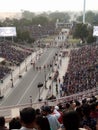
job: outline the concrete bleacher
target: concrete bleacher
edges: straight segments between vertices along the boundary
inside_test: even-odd
[[[25,104],[24,106],[24,104],[20,106],[19,105],[17,106],[13,106],[7,107],[3,108],[5,107],[0,108],[0,112],[1,114],[3,110],[4,116],[10,117],[12,115],[11,113],[13,112],[10,112],[14,110],[12,109],[19,108],[20,108],[31,105],[29,102],[28,104]],[[2,85],[1,88],[2,94],[3,92],[5,97],[9,92],[11,89],[11,84],[12,84],[10,79],[12,78],[9,76]],[[62,59],[62,64],[59,69],[59,78],[62,79],[63,74],[64,76],[65,70],[66,68],[67,70],[68,61],[68,57],[66,57]],[[40,102],[41,106],[43,104],[45,100],[47,95],[49,95],[49,86],[50,86],[52,82],[52,78],[51,80],[49,79],[47,81],[47,87],[48,89],[41,90],[41,96],[43,100],[44,101]],[[13,73],[14,82],[17,83],[19,80],[19,76],[18,78],[19,74],[19,68],[16,68],[14,72]],[[30,66],[31,60],[31,56],[29,56],[27,60],[26,58],[28,69],[30,69],[31,65]],[[23,72],[25,75],[25,70],[24,72],[25,67],[25,63],[23,62],[21,66],[21,72],[23,76]],[[39,106],[38,98],[38,96],[33,104],[32,102],[33,106],[37,106],[35,107]],[[56,97],[55,84],[55,82],[52,87],[53,87],[53,93]],[[32,59],[35,59],[36,55],[34,52],[32,55]],[[50,73],[53,75],[54,72]],[[65,65],[66,62],[66,67]],[[46,77],[49,78],[48,76]]]
[[[46,104],[53,105],[57,105],[57,103],[65,101],[68,101],[76,99],[81,100],[84,98],[86,98],[92,95],[98,95],[98,88],[94,88],[83,92],[79,92],[79,93],[68,96],[67,96],[60,98],[59,92],[57,96],[55,86],[56,85],[55,82],[53,84],[52,79],[48,79],[47,82],[47,87],[48,89],[41,90],[41,98],[43,99],[40,103],[38,100],[38,96],[35,101],[36,102],[30,102],[27,104],[15,105],[17,106],[1,107],[0,110],[0,114],[2,115],[4,112],[4,116],[8,119],[9,118],[16,117],[14,116],[18,115],[19,111],[23,108],[26,107],[31,106],[35,108],[39,108],[43,105]],[[69,57],[67,56],[65,57],[63,57],[62,60],[62,65],[58,68],[59,72],[59,77],[61,80],[62,83],[62,78],[65,73],[66,72],[69,60]],[[49,87],[52,83],[52,87],[53,89],[51,90],[54,96],[55,95],[57,97],[56,100],[52,101],[48,101],[44,99],[46,99],[47,95],[51,94],[51,92],[49,92]],[[31,59],[29,56],[28,64],[29,64]],[[52,72],[51,74],[52,76],[54,72]],[[24,68],[25,70],[25,66],[24,64]],[[28,68],[29,70],[30,65]],[[58,66],[54,67],[57,69],[56,67]],[[34,54],[33,56],[35,56]]]
[[[33,52],[31,55],[26,58],[24,62],[21,63],[20,67],[17,67],[13,68],[12,72],[13,73],[9,75],[3,82],[4,83],[0,83],[0,96],[3,97],[1,96],[6,96],[9,92],[13,86],[12,85],[12,80],[11,80],[13,77],[13,85],[15,85],[18,81],[19,83],[19,75],[24,75],[26,73],[26,69],[30,69],[31,67],[30,63],[31,65],[31,59],[36,60],[34,61],[38,60],[36,58],[36,54],[40,52],[39,51],[38,49],[37,52]],[[39,53],[42,53],[42,50],[40,50],[41,52]]]

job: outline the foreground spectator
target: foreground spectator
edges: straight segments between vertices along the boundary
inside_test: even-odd
[[[55,106],[55,108],[59,113],[60,115],[58,119],[59,123],[62,124],[62,118],[63,114],[61,110],[60,111],[59,106]]]
[[[52,130],[56,130],[60,128],[60,124],[57,119],[52,113],[51,111],[51,107],[49,106],[44,106],[40,109],[42,109],[42,115],[47,117],[48,121],[49,121],[50,127]]]
[[[88,127],[92,130],[96,130],[96,120],[90,116],[90,106],[88,104],[84,104],[86,105],[83,105],[82,110],[83,115],[82,126],[83,127],[87,128]]]
[[[49,122],[47,118],[48,117],[44,117],[40,115],[38,116],[37,116],[35,121],[36,123],[36,127],[34,127],[38,130],[51,130]]]
[[[35,121],[36,113],[34,108],[28,107],[29,108],[24,108],[24,109],[20,111],[20,119],[22,126],[23,127],[19,130],[30,130],[28,129],[33,130],[35,123]]]
[[[0,118],[0,130],[8,130],[6,126],[5,125],[5,119],[2,115]]]
[[[21,128],[21,126],[20,119],[18,118],[12,118],[10,122],[9,123],[9,130],[11,130],[16,129],[14,130],[19,129]]]
[[[77,112],[75,111],[69,111],[71,112],[64,113],[63,118],[63,124],[66,130],[79,130],[80,124],[80,119]]]

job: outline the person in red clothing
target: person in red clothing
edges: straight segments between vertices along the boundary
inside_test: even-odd
[[[91,117],[97,120],[98,118],[98,108],[96,108],[96,103],[92,103],[90,107],[91,108],[90,115]]]

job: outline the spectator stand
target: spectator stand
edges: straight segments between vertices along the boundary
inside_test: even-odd
[[[23,74],[23,72],[26,72],[24,70],[26,70],[27,68],[29,69],[32,66],[30,64],[31,63],[31,55],[32,55],[32,59],[34,59],[36,61],[35,55],[36,56],[36,53],[32,52],[32,54],[31,54],[31,52],[30,53],[28,53],[29,55],[28,55],[28,58],[26,54],[25,61],[24,62],[21,61],[21,62],[19,62],[19,66],[16,65],[16,67],[14,66],[14,70],[9,73],[8,73],[9,76],[4,79],[3,83],[0,85],[0,92],[1,92],[1,95],[6,96],[6,94],[9,92],[13,83],[13,87],[16,82],[18,78],[19,79],[19,76],[21,74],[21,75],[24,75],[25,73]],[[7,43],[7,44],[1,43],[0,46],[2,48],[1,50],[5,49],[6,48],[9,49],[9,55],[12,49],[13,50],[12,48],[14,48],[14,51],[15,51],[15,49],[17,49],[18,48],[18,50],[22,50],[22,51],[24,50],[28,52],[28,51],[31,51],[31,50],[29,50],[29,48],[24,48],[24,47],[20,48],[21,46],[18,46],[16,43],[15,45],[12,45],[12,48],[11,48],[11,45]],[[13,64],[15,64],[15,62],[13,62],[13,61],[11,62],[9,58],[10,63],[12,64],[10,65],[10,69],[12,69],[13,68],[12,62],[13,62]],[[16,53],[15,53],[15,56],[16,56]],[[0,69],[0,71],[3,69]],[[42,52],[42,50],[40,50]],[[21,53],[19,53],[21,55]],[[13,52],[14,55],[14,52]],[[7,74],[5,73],[7,75]],[[8,46],[7,46],[8,45]],[[4,53],[4,52],[3,52]],[[5,52],[6,53],[6,52]],[[1,54],[2,54],[2,53]],[[2,55],[1,55],[2,56]],[[27,57],[27,58],[26,58]],[[10,74],[10,75],[9,75]],[[1,79],[2,79],[2,78]]]

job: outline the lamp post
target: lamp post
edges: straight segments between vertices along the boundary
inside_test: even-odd
[[[52,62],[52,72],[54,72],[54,62]]]
[[[32,52],[31,54],[31,66],[32,64]]]
[[[30,104],[32,108],[32,96],[30,96]]]
[[[46,66],[44,66],[44,70],[45,78],[45,89],[47,89],[47,85],[46,74]]]
[[[40,98],[40,90],[42,86],[43,88],[43,85],[40,81],[37,86],[39,90],[39,99],[38,100],[39,102],[43,100]]]
[[[53,78],[51,84],[52,90],[52,92],[51,92],[53,96]]]
[[[38,42],[39,46],[39,58],[40,56],[41,45],[40,41],[41,43],[41,35],[40,30],[42,26],[39,24],[38,23],[39,33],[39,38]]]
[[[13,73],[11,68],[11,78],[12,86],[10,87],[14,87],[13,78]]]
[[[21,72],[21,64],[19,64],[19,78],[21,78],[22,77]]]
[[[27,71],[27,67],[26,58],[25,61],[25,71]]]
[[[86,0],[84,0],[83,9],[83,24],[85,24],[85,10],[86,4]]]
[[[35,55],[35,61],[37,61],[37,50],[36,48]]]

